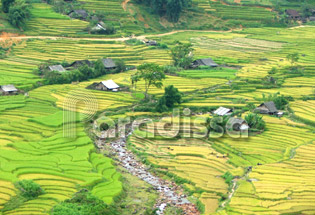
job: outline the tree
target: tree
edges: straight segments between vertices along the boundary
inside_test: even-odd
[[[175,47],[174,46],[171,50],[171,56],[174,62],[174,66],[185,68],[188,68],[191,64],[193,60],[193,57],[192,52],[195,50],[192,48],[192,44],[188,43],[185,44],[178,42]]]
[[[257,114],[249,113],[246,117],[245,115],[245,120],[250,128],[251,129],[263,130],[265,127],[265,123],[261,116]]]
[[[34,199],[40,195],[44,194],[45,193],[43,189],[40,186],[40,185],[31,180],[22,180],[17,182],[16,186],[20,191],[22,196],[28,200]]]
[[[269,95],[266,99],[266,97],[263,93],[263,98],[264,102],[271,101],[273,101],[275,104],[276,108],[281,110],[282,108],[282,111],[289,102],[288,99],[284,96],[282,94],[281,96],[279,92],[274,94],[269,94]]]
[[[164,95],[159,99],[157,104],[156,109],[159,112],[164,112],[174,107],[176,103],[177,104],[180,104],[181,102],[182,95],[181,94],[178,90],[177,88],[176,88],[172,85],[171,85],[167,87],[166,86]]]
[[[181,0],[168,0],[166,5],[167,11],[166,9],[166,14],[168,18],[168,20],[174,22],[178,22],[179,18],[184,6],[185,1]]]
[[[25,28],[26,24],[26,20],[30,17],[30,12],[29,5],[24,2],[26,1],[22,0],[17,0],[14,4],[10,6],[9,11],[9,21],[12,25],[21,29]]]
[[[156,86],[154,87],[161,88],[163,85],[162,80],[166,79],[165,78],[165,75],[162,68],[158,65],[153,63],[146,63],[139,66],[138,66],[136,74],[131,77],[131,80],[138,80],[136,81],[144,80],[145,84],[145,95],[147,99],[148,97],[148,92],[151,86]]]
[[[115,60],[116,67],[116,71],[117,73],[121,72],[126,71],[126,66],[123,60],[119,59],[120,60]]]
[[[168,107],[166,105],[166,100],[164,96],[162,97],[158,100],[158,102],[156,106],[156,111],[160,112],[160,113],[168,111]]]
[[[166,86],[164,95],[165,99],[165,103],[168,108],[173,108],[175,104],[180,104],[181,102],[182,96],[178,89],[176,88],[172,85],[171,85],[167,87]]]
[[[106,74],[106,70],[102,61],[102,59],[98,59],[95,63],[94,66],[94,70],[96,71],[94,71],[96,76],[98,76]]]
[[[299,53],[291,53],[293,54],[288,54],[286,58],[287,58],[288,61],[290,61],[292,67],[294,64],[294,63],[298,62],[299,58]]]
[[[14,0],[2,0],[2,9],[4,13],[8,13],[9,11],[10,6],[14,3]]]

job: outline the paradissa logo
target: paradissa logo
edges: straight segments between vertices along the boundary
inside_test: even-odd
[[[249,127],[244,119],[227,116],[215,116],[211,117],[203,116],[192,116],[190,109],[186,108],[182,112],[178,109],[174,109],[172,115],[168,117],[164,117],[160,119],[157,119],[145,117],[139,117],[133,120],[130,117],[114,119],[105,115],[101,115],[94,123],[94,129],[98,137],[103,138],[123,138],[132,132],[138,137],[143,138],[154,138],[158,136],[164,138],[208,138],[206,137],[215,138],[219,138],[225,135],[234,138],[247,138]]]

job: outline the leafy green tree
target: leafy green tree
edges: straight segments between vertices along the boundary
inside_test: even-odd
[[[167,19],[172,22],[176,22],[178,21],[181,14],[185,9],[191,6],[192,1],[190,0],[137,0],[135,1],[141,4],[145,4],[153,9],[154,12],[160,16],[166,16]]]
[[[98,59],[95,63],[94,65],[95,75],[99,76],[102,75],[106,74],[106,70],[102,61],[102,59]]]
[[[274,93],[276,94],[269,94],[269,95],[267,98],[264,93],[263,96],[263,100],[264,102],[273,101],[275,104],[276,108],[281,110],[285,109],[285,107],[289,102],[287,98],[279,93]]]
[[[81,190],[80,192],[76,193],[73,197],[73,198],[66,200],[58,205],[56,205],[53,209],[51,214],[54,215],[102,215],[100,214],[109,215],[117,215],[119,214],[117,210],[114,206],[108,205],[101,200],[94,196],[87,190]]]
[[[126,71],[126,69],[127,69],[124,61],[120,59],[119,60],[115,60],[116,67],[116,71],[117,73]]]
[[[165,75],[162,68],[158,65],[154,63],[146,63],[139,66],[138,66],[136,74],[131,77],[131,80],[136,81],[134,80],[141,81],[139,80],[144,80],[145,84],[145,95],[147,99],[148,97],[148,92],[151,86],[154,86],[158,88],[161,88],[163,85],[162,81],[165,79]]]
[[[175,104],[180,104],[181,102],[182,96],[178,89],[176,88],[172,85],[168,86],[165,89],[164,98],[165,96],[165,103],[168,108],[173,108]]]
[[[173,60],[174,64],[174,66],[182,67],[183,68],[188,68],[191,64],[193,60],[193,56],[192,52],[195,50],[192,48],[192,44],[188,43],[185,44],[178,42],[175,47],[174,46],[171,50],[171,56]]]
[[[180,104],[181,102],[182,96],[178,89],[176,88],[172,85],[165,87],[165,92],[163,96],[159,99],[157,104],[156,109],[159,112],[164,112],[171,108],[172,108],[176,105],[174,104]]]
[[[9,20],[9,21],[12,25],[21,29],[25,28],[27,19],[29,19],[30,15],[30,11],[28,3],[27,5],[24,0],[16,0],[14,4],[10,6],[9,11],[9,16],[8,14]]]
[[[298,62],[299,58],[299,53],[291,53],[293,54],[288,54],[286,57],[288,61],[290,61],[292,67],[294,64],[294,63]]]
[[[246,117],[245,115],[245,120],[249,126],[251,130],[252,129],[253,131],[253,129],[262,130],[265,128],[265,123],[261,116],[257,114],[251,113],[249,113]]]
[[[40,186],[40,185],[31,180],[20,180],[22,181],[18,181],[16,185],[17,187],[20,191],[22,196],[28,200],[34,199],[41,195],[45,193],[44,191]]]
[[[164,96],[162,97],[158,100],[158,102],[156,106],[156,111],[161,112],[159,113],[165,112],[169,110],[167,106],[166,105],[166,100]]]
[[[9,11],[10,6],[14,3],[15,0],[2,0],[2,9],[4,13],[8,13]]]

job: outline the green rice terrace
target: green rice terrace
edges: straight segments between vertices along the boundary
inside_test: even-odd
[[[295,1],[291,0],[169,0],[144,1],[140,0],[99,0],[73,1],[1,0],[0,9],[0,215],[100,215],[211,214],[226,215],[251,214],[274,215],[315,215],[315,160],[315,2],[310,0]]]

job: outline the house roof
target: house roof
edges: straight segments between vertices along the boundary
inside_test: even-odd
[[[65,72],[66,71],[62,65],[51,65],[53,66],[49,66],[49,69],[52,71]]]
[[[247,125],[249,124],[241,124],[240,129],[241,130],[245,130],[251,128]]]
[[[74,66],[79,67],[85,65],[91,66],[92,64],[93,63],[88,60],[77,60],[79,61],[75,61],[69,66],[72,67]]]
[[[297,11],[292,9],[288,9],[287,11],[286,9],[286,12],[288,15],[296,17],[296,16],[300,16],[299,12],[297,12]]]
[[[232,124],[243,124],[245,122],[246,124],[246,121],[244,119],[240,118],[235,118],[233,117],[229,119],[229,123]]]
[[[221,116],[225,115],[231,111],[232,110],[224,107],[219,107],[218,109],[213,112],[213,113]]]
[[[152,45],[157,45],[157,42],[154,40],[148,40],[150,41],[146,41],[146,44],[151,46]]]
[[[93,30],[102,30],[106,31],[106,26],[104,22],[100,22],[96,24],[92,29]]]
[[[270,102],[266,102],[262,104],[261,103],[261,107],[263,105],[267,106],[265,107],[270,111],[268,112],[273,112],[273,113],[278,111],[273,101],[268,101]]]
[[[110,89],[110,90],[119,88],[119,84],[118,86],[113,80],[108,80],[100,82],[108,89]]]
[[[203,59],[200,59],[193,61],[199,65],[210,66],[214,67],[218,66],[218,64],[214,62],[212,58],[207,58]]]
[[[86,10],[80,9],[78,10],[74,10],[72,11],[68,14],[71,18],[74,14],[83,18],[87,18],[88,16],[88,14]]]
[[[11,84],[9,85],[5,85],[1,86],[1,89],[5,92],[14,92],[18,91],[15,87],[15,86]]]
[[[116,67],[115,63],[114,62],[111,58],[105,58],[107,59],[102,59],[103,64],[105,68],[112,68]]]

